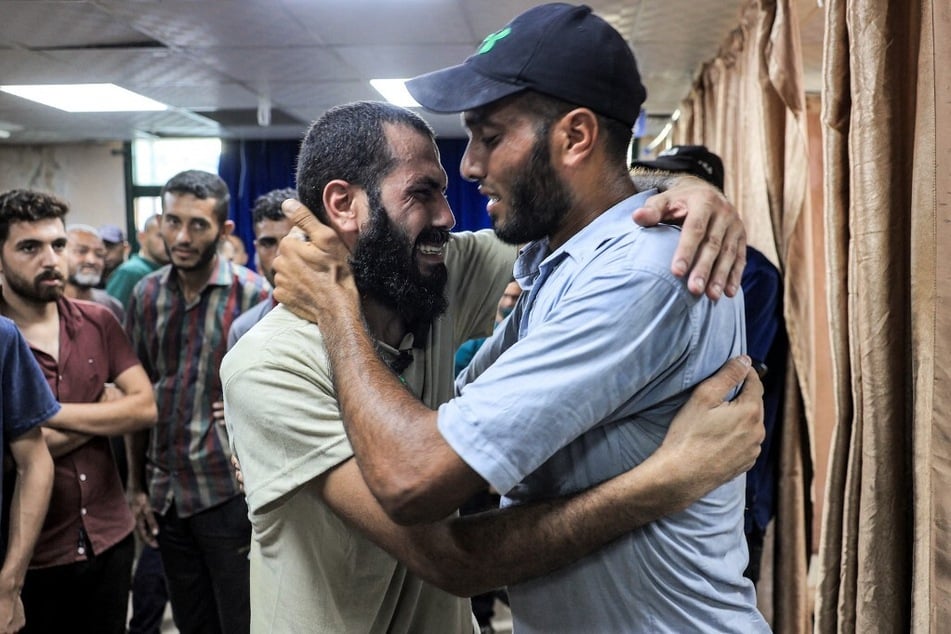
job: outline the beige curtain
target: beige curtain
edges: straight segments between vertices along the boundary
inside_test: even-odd
[[[808,531],[810,450],[807,421],[810,412],[811,344],[815,324],[813,301],[816,295],[809,273],[814,268],[808,198],[808,151],[798,23],[790,0],[751,0],[744,8],[741,23],[723,45],[717,58],[706,65],[681,110],[681,117],[674,131],[675,143],[703,143],[723,158],[726,170],[726,193],[743,215],[751,244],[760,250],[785,273],[784,303],[791,350],[785,404],[778,440],[780,444],[780,486],[771,563],[764,561],[764,572],[773,569],[772,577],[759,584],[760,603],[776,632],[797,634],[811,629],[811,603],[806,580],[809,554]]]
[[[818,632],[947,632],[951,626],[951,583],[949,529],[951,499],[951,323],[948,251],[951,245],[951,4],[945,0],[827,0],[823,117],[826,127],[826,198],[831,326],[835,363],[836,424],[822,533],[816,624]]]

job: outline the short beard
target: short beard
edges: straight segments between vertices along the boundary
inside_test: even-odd
[[[207,266],[216,255],[221,238],[219,236],[201,253],[198,260],[194,265],[186,266],[179,266],[174,264],[170,247],[165,243],[166,254],[168,258],[168,262],[172,263],[173,268],[182,271],[188,272],[200,270]]]
[[[510,244],[521,244],[544,238],[553,234],[559,229],[572,204],[570,191],[558,176],[552,167],[548,139],[549,125],[537,131],[531,154],[523,168],[513,179],[511,191],[510,215],[505,224],[496,224],[494,228],[499,239]]]
[[[436,267],[430,275],[422,275],[415,258],[415,246],[401,228],[394,224],[387,214],[377,192],[369,192],[370,220],[362,227],[349,262],[360,294],[370,297],[395,310],[411,329],[424,324],[429,324],[447,309],[448,304],[444,291],[448,275],[445,266]],[[417,240],[424,239],[429,235],[424,231]]]
[[[4,266],[6,274],[5,282],[11,291],[33,304],[45,304],[57,301],[64,295],[64,287],[49,287],[41,286],[40,282],[47,279],[56,279],[63,280],[63,276],[57,271],[45,271],[37,275],[31,283],[25,279],[15,274],[11,274],[8,268]]]

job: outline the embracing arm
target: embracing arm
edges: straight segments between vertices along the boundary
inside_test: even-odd
[[[638,190],[656,188],[662,192],[649,198],[643,207],[634,211],[633,218],[640,225],[651,226],[661,222],[681,225],[682,233],[670,270],[680,278],[689,273],[688,289],[697,296],[705,291],[710,298],[716,300],[724,293],[732,298],[737,293],[746,259],[746,234],[742,221],[734,207],[714,185],[693,176],[643,170],[638,170],[632,177]]]
[[[333,369],[334,385],[349,439],[367,484],[382,506],[395,521],[407,524],[432,521],[449,515],[474,493],[486,487],[486,482],[462,460],[443,438],[437,427],[437,413],[420,402],[381,361],[365,328],[357,305],[354,301],[350,309],[335,310],[320,322]]]
[[[454,594],[467,596],[546,574],[573,562],[621,536],[660,517],[680,511],[716,487],[749,469],[758,454],[762,435],[762,387],[749,366],[749,358],[737,358],[698,387],[676,417],[662,446],[639,466],[577,495],[408,527],[394,523],[368,489],[357,465],[350,459],[314,482],[326,504],[339,516],[406,565],[420,577]],[[743,391],[733,402],[723,402],[723,398],[740,380],[746,380]]]
[[[8,536],[8,547],[0,574],[0,628],[4,631],[15,631],[23,626],[22,617],[22,607],[19,595],[33,551],[44,521],[53,483],[53,462],[39,428],[34,428],[9,442],[10,452],[16,464],[17,478],[11,502]]]
[[[143,429],[154,425],[158,416],[151,383],[141,365],[133,365],[121,373],[114,381],[119,392],[112,392],[107,387],[102,400],[94,403],[63,403],[62,408],[49,422],[49,426],[62,430],[94,435],[114,435]]]
[[[367,485],[390,516],[402,523],[432,521],[444,517],[486,484],[446,442],[436,426],[437,414],[417,400],[380,361],[363,323],[358,295],[347,262],[348,252],[331,228],[316,221],[311,212],[295,201],[287,201],[283,206],[310,238],[310,243],[286,238],[274,263],[277,283],[275,297],[299,316],[320,325],[333,368],[335,389],[351,443]]]

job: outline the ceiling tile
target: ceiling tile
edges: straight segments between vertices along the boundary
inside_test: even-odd
[[[123,22],[115,20],[111,15],[92,2],[77,1],[39,2],[35,0],[4,0],[0,5],[0,43],[13,44],[26,48],[69,47],[115,45],[149,41],[149,38]]]
[[[303,26],[325,43],[338,45],[451,44],[469,39],[473,36],[458,3],[438,0],[324,0],[317,2],[311,0],[283,0],[282,4],[286,10],[295,16]]]

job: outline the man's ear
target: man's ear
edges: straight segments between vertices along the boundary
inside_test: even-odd
[[[221,235],[226,236],[233,234],[235,226],[235,224],[232,220],[228,219],[223,223]]]
[[[553,127],[553,151],[557,153],[556,155],[566,167],[576,167],[590,156],[594,148],[600,132],[596,115],[590,110],[586,108],[577,108],[565,114]]]
[[[324,188],[322,201],[331,227],[341,236],[356,235],[361,223],[358,200],[362,193],[361,189],[342,179],[336,179],[329,182]]]

